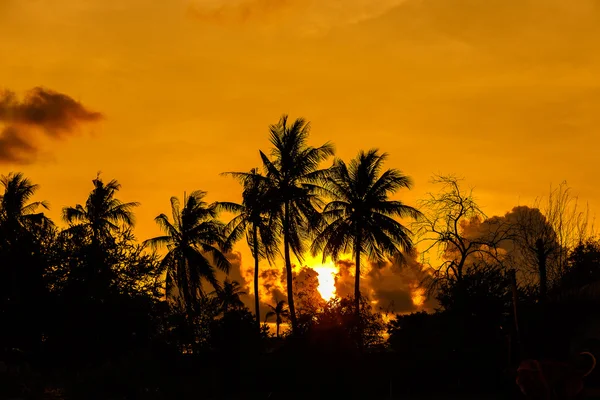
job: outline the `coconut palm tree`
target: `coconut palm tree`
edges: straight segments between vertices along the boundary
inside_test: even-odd
[[[48,202],[42,201],[28,203],[38,189],[38,185],[33,183],[21,173],[9,173],[8,175],[0,177],[0,183],[5,191],[0,196],[0,226],[4,234],[3,237],[7,243],[0,243],[0,246],[13,241],[26,232],[33,233],[39,229],[44,229],[52,226],[52,221],[42,213],[37,212],[37,208],[49,209]]]
[[[215,295],[218,302],[224,314],[225,314],[231,309],[236,309],[243,308],[244,304],[241,299],[240,296],[247,294],[242,288],[238,281],[230,281],[227,277],[223,283],[223,287],[219,290],[216,290],[211,294]]]
[[[336,262],[342,254],[352,251],[356,263],[355,282],[355,311],[359,316],[360,308],[360,273],[362,256],[366,256],[369,261],[380,262],[390,258],[397,262],[403,261],[403,254],[412,251],[411,231],[394,218],[420,218],[421,212],[399,201],[390,200],[389,196],[402,188],[410,189],[412,185],[411,179],[395,169],[382,170],[383,164],[387,157],[386,153],[380,154],[375,148],[366,152],[362,151],[347,165],[341,160],[336,160],[324,184],[324,188],[330,197],[330,201],[323,209],[324,226],[316,236],[311,247],[311,252],[315,255],[322,251],[324,261],[329,256]]]
[[[0,194],[0,277],[0,315],[2,315],[3,325],[1,340],[23,349],[38,343],[41,335],[41,325],[46,289],[43,277],[47,267],[44,243],[52,237],[54,224],[38,208],[49,209],[46,202],[29,202],[39,188],[21,173],[11,173],[0,177],[0,184],[3,190]]]
[[[88,288],[83,290],[92,290],[91,298],[104,297],[114,282],[114,274],[107,261],[109,248],[115,245],[114,235],[118,233],[120,229],[133,227],[135,223],[133,209],[139,205],[138,201],[125,203],[115,197],[121,186],[115,179],[105,184],[99,175],[92,182],[94,187],[88,196],[85,205],[78,204],[73,207],[64,207],[62,211],[63,220],[70,225],[62,234],[73,235],[84,240],[85,244],[89,238],[88,262],[83,272],[83,281],[86,285],[93,285],[92,289]]]
[[[280,326],[283,322],[283,318],[289,317],[290,313],[285,307],[285,301],[281,300],[281,301],[277,302],[276,306],[269,305],[272,311],[267,312],[265,319],[266,323],[270,317],[276,316],[276,334],[278,339],[280,336]]]
[[[230,267],[230,262],[223,253],[228,250],[224,230],[224,224],[218,220],[217,203],[208,204],[203,200],[207,192],[199,191],[194,191],[187,198],[184,194],[184,207],[180,208],[180,203],[177,197],[171,197],[172,221],[163,213],[154,219],[165,235],[149,239],[144,242],[149,244],[155,249],[164,245],[168,251],[161,262],[161,267],[167,270],[166,283],[166,291],[168,298],[176,300],[179,305],[184,308],[190,321],[195,310],[199,299],[205,297],[202,280],[208,281],[217,292],[221,288],[216,276],[215,267],[228,274]]]
[[[122,227],[133,227],[135,223],[133,208],[141,204],[137,202],[132,202],[124,203],[115,198],[115,194],[120,190],[121,186],[115,179],[105,184],[98,175],[93,181],[94,188],[89,195],[85,205],[78,204],[74,207],[67,207],[63,208],[63,219],[71,225],[70,230],[74,232],[79,231],[89,232],[91,235],[92,244],[97,247],[108,239]]]
[[[277,220],[272,217],[271,209],[273,203],[268,196],[269,186],[264,176],[260,175],[257,169],[253,169],[248,173],[224,173],[238,179],[243,184],[242,204],[227,202],[219,202],[221,209],[238,214],[225,227],[228,242],[232,244],[239,240],[244,236],[252,252],[254,260],[254,285],[256,322],[259,330],[261,321],[260,316],[259,281],[259,265],[260,259],[267,259],[271,264],[278,253],[279,240]]]
[[[324,169],[319,169],[320,164],[335,153],[333,144],[327,143],[319,147],[310,147],[307,143],[311,125],[301,117],[289,124],[287,115],[283,115],[278,123],[270,126],[271,159],[261,151],[260,154],[270,189],[269,196],[276,205],[273,209],[273,217],[277,219],[282,229],[289,309],[292,325],[292,331],[297,333],[297,321],[293,296],[291,253],[295,255],[298,260],[302,260],[305,249],[304,240],[320,216],[316,208],[319,204],[319,199],[317,195],[318,184],[328,172]]]

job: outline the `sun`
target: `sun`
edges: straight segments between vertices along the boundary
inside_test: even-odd
[[[323,266],[319,267],[312,267],[318,273],[318,277],[319,284],[317,289],[322,298],[326,301],[328,301],[336,297],[335,278],[337,271],[328,266]]]
[[[322,263],[320,259],[314,258],[308,260],[308,266],[318,273],[317,280],[318,278],[318,291],[323,300],[328,301],[336,297],[335,277],[340,271],[333,261],[329,260],[325,263]]]

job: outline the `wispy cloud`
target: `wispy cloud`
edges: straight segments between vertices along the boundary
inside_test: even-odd
[[[266,28],[266,26],[303,33],[320,33],[337,26],[353,23],[380,16],[391,9],[405,2],[407,0],[228,0],[190,0],[189,7],[190,13],[201,21],[218,24],[239,25],[252,24],[256,27]]]

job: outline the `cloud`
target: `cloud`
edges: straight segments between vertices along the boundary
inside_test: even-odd
[[[419,285],[427,273],[423,265],[416,260],[416,253],[407,259],[406,265],[401,266],[397,264],[389,262],[377,264],[369,264],[361,277],[361,293],[369,298],[374,306],[385,311],[403,314],[423,310],[434,310],[436,300],[424,298],[424,291]],[[339,297],[354,296],[354,273],[355,263],[350,260],[340,260],[337,264],[340,272],[336,278],[336,289]]]
[[[220,24],[251,24],[265,28],[267,24],[289,30],[299,30],[304,33],[314,33],[326,31],[333,27],[361,21],[379,16],[407,0],[228,0],[191,0],[189,4],[190,13],[198,19],[204,22]]]
[[[75,134],[83,123],[99,121],[103,118],[102,114],[88,110],[84,106],[67,95],[43,88],[37,87],[27,92],[23,100],[19,100],[15,93],[7,90],[0,92],[0,141],[0,163],[26,164],[34,161],[38,153],[38,141],[43,137],[58,140]]]
[[[495,248],[489,248],[490,253],[494,254],[474,252],[467,259],[465,265],[470,266],[484,262],[490,265],[501,265],[505,268],[515,268],[517,272],[517,278],[520,282],[532,283],[537,281],[539,272],[538,259],[535,242],[541,239],[546,249],[556,249],[549,252],[547,260],[547,272],[550,279],[556,276],[558,264],[557,260],[559,246],[557,237],[553,227],[539,208],[526,206],[514,206],[512,210],[500,216],[493,216],[485,220],[475,219],[461,222],[461,233],[466,239],[487,242],[495,242]],[[452,257],[449,252],[446,257]]]
[[[371,300],[374,309],[403,314],[422,310],[433,311],[437,304],[434,299],[425,299],[423,290],[419,285],[428,273],[424,266],[417,261],[417,253],[407,257],[406,265],[400,266],[390,262],[375,264],[365,263],[361,280],[361,293]],[[287,301],[286,278],[285,267],[281,264],[271,266],[261,262],[259,276],[259,290],[262,319],[270,309],[267,305],[274,305],[281,300]],[[323,301],[317,290],[319,273],[313,269],[316,265],[302,266],[294,264],[293,269],[295,300],[297,309],[309,308]],[[341,259],[336,264],[338,272],[335,276],[336,295],[341,298],[354,295],[354,280],[355,265],[352,260]],[[242,299],[250,309],[254,311],[254,292],[253,288],[254,266],[245,266],[238,252],[238,261],[232,264],[230,279],[237,280],[241,283],[248,294]]]
[[[260,266],[259,273],[259,293],[261,317],[264,321],[265,314],[271,309],[267,305],[274,305],[281,300],[287,300],[287,295],[285,285],[285,274],[284,267],[276,266],[271,266],[263,262]],[[241,253],[236,252],[236,262],[232,262],[229,278],[238,281],[242,286],[247,294],[247,296],[242,296],[242,300],[249,309],[254,311],[254,270],[253,259],[250,257],[250,263],[242,261]]]
[[[218,23],[242,23],[249,22],[256,19],[264,18],[287,9],[294,7],[298,2],[294,0],[234,0],[230,1],[210,0],[197,0],[190,3],[190,11],[197,19]]]

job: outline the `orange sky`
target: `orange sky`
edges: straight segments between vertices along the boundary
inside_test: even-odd
[[[259,164],[258,148],[268,149],[267,125],[276,122],[283,112],[313,121],[313,145],[332,139],[340,156],[347,159],[359,150],[377,146],[390,154],[389,166],[399,168],[415,179],[414,191],[402,195],[411,204],[430,189],[427,181],[433,172],[464,174],[488,214],[504,213],[518,203],[527,204],[564,178],[595,212],[600,210],[600,178],[596,154],[600,141],[600,3],[596,0],[168,0],[0,0],[0,86],[21,94],[38,85],[66,94],[106,116],[104,122],[85,126],[80,135],[44,143],[42,154],[28,165],[0,165],[2,173],[18,169],[42,186],[39,197],[50,201],[56,219],[62,206],[83,202],[99,169],[106,179],[117,178],[123,185],[121,200],[143,202],[138,211],[137,235],[143,239],[158,233],[152,218],[169,209],[168,197],[197,189],[208,190],[210,200],[239,200],[240,187],[218,173],[230,170],[247,170]]]

